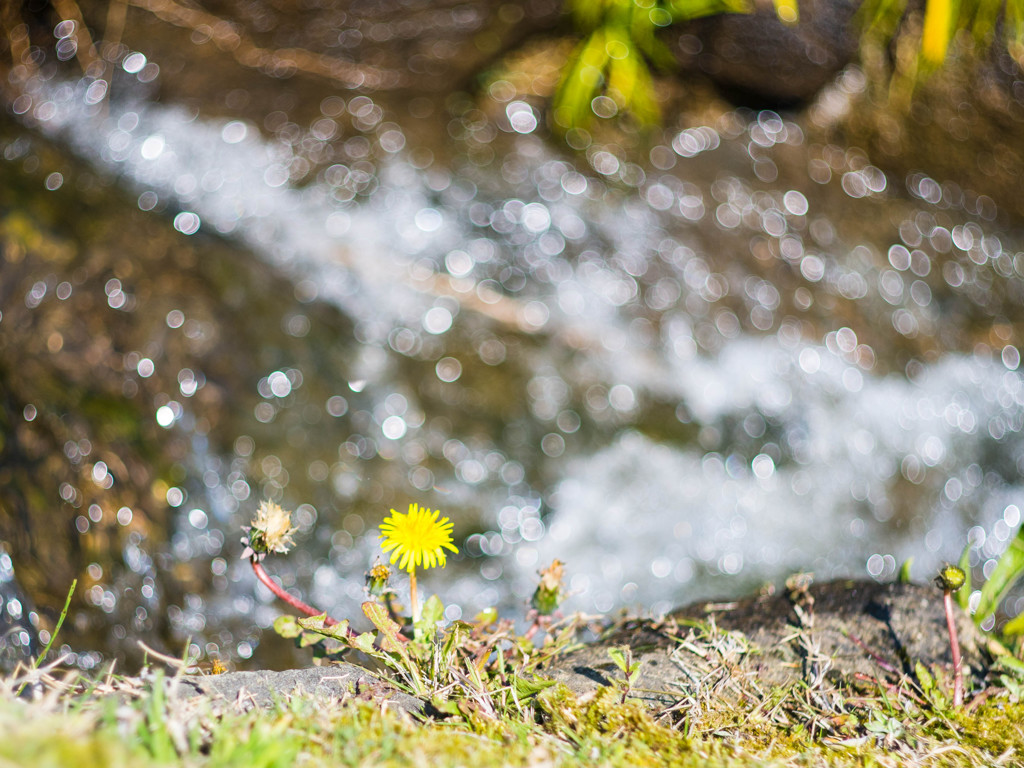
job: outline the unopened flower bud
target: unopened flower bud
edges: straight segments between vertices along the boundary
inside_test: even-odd
[[[952,565],[947,565],[942,568],[935,581],[936,585],[941,589],[945,591],[956,592],[965,584],[966,576],[963,570],[956,566]]]
[[[390,567],[382,563],[378,557],[377,561],[365,575],[366,587],[371,596],[380,596],[384,594],[388,591],[388,583],[391,573]]]
[[[540,581],[531,599],[531,607],[542,615],[550,615],[556,611],[565,597],[562,587],[562,580],[564,572],[564,564],[556,558],[549,567],[539,571]]]

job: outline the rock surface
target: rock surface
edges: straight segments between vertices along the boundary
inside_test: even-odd
[[[762,688],[804,681],[810,684],[883,680],[904,673],[913,674],[916,662],[941,669],[951,668],[952,662],[941,596],[935,587],[855,581],[837,581],[790,590],[788,594],[750,598],[726,603],[702,602],[677,610],[660,622],[628,622],[610,632],[600,641],[557,660],[547,674],[581,694],[623,678],[608,654],[608,647],[627,644],[641,664],[639,677],[633,687],[653,704],[669,704],[686,694],[711,688],[718,695],[739,695],[746,682]],[[984,638],[968,617],[957,609],[957,625],[962,649],[965,679],[981,673],[984,667]]]
[[[742,96],[745,103],[755,101],[775,106],[798,103],[810,99],[853,59],[857,51],[859,36],[852,19],[860,3],[847,0],[802,0],[799,4],[800,20],[789,25],[780,21],[771,3],[761,4],[751,14],[724,14],[708,17],[666,31],[670,47],[686,73],[698,71],[706,75],[722,89]]]
[[[710,695],[726,699],[744,696],[747,692],[804,681],[812,688],[824,685],[891,680],[903,673],[913,675],[917,661],[940,672],[952,665],[941,595],[931,586],[851,581],[838,581],[809,586],[799,585],[780,595],[755,597],[726,603],[701,602],[677,610],[660,622],[629,620],[619,623],[599,640],[558,659],[543,673],[581,695],[622,680],[622,674],[609,657],[608,648],[628,646],[641,667],[632,694],[656,707],[670,706],[681,699]],[[362,667],[346,664],[280,672],[241,672],[181,679],[179,696],[204,696],[246,708],[267,706],[300,692],[337,699],[361,695],[410,712],[422,710],[425,703],[398,690]],[[986,664],[985,639],[967,616],[956,610],[966,680],[982,675]]]
[[[360,698],[373,699],[389,707],[412,712],[420,710],[423,705],[418,699],[402,692],[367,670],[351,663],[343,662],[336,665],[283,671],[246,671],[204,676],[186,676],[179,679],[177,696],[185,699],[203,696],[217,702],[237,705],[240,709],[265,708],[296,695],[309,695],[331,699]]]

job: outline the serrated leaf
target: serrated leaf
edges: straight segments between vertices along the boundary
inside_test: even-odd
[[[623,649],[619,647],[612,647],[607,650],[609,656],[618,668],[625,674],[627,673],[627,663],[625,654]]]
[[[330,625],[326,623],[327,618],[325,613],[320,615],[306,618],[299,618],[297,621],[298,625],[304,629],[326,637],[345,642],[348,637],[349,622],[346,620]]]
[[[325,637],[317,633],[304,631],[300,636],[297,642],[300,648],[305,648],[317,645],[325,640]]]
[[[919,683],[925,694],[928,694],[934,687],[935,683],[934,678],[925,665],[918,661],[915,665],[915,673]]]
[[[357,649],[368,654],[372,654],[376,652],[374,645],[375,635],[371,632],[365,632],[351,640],[353,646]]]
[[[404,653],[404,646],[407,641],[400,634],[401,627],[391,619],[386,608],[375,602],[367,601],[362,604],[363,613],[381,633],[381,648],[386,651]]]

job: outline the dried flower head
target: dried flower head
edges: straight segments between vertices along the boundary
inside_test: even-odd
[[[390,562],[399,561],[399,567],[412,574],[418,566],[429,568],[446,565],[446,549],[458,554],[458,549],[453,545],[451,535],[453,525],[447,517],[439,518],[440,512],[418,507],[417,503],[411,503],[408,514],[401,514],[392,509],[390,517],[385,518],[380,527],[382,543],[381,548],[385,553],[392,552]]]
[[[242,554],[243,558],[254,557],[261,561],[269,552],[286,553],[294,543],[292,536],[297,530],[291,523],[290,512],[283,509],[275,502],[262,501],[251,524],[243,528],[247,535],[242,538],[245,549]]]
[[[562,586],[562,581],[564,573],[564,563],[555,558],[550,566],[539,571],[540,581],[531,599],[531,605],[540,615],[550,615],[557,609],[565,597]]]

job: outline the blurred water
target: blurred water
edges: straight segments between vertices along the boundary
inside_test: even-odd
[[[168,490],[168,503],[180,512],[170,552],[179,560],[210,560],[221,585],[174,608],[172,619],[182,634],[209,635],[240,613],[266,628],[278,611],[228,546],[262,493],[297,507],[304,551],[273,569],[311,599],[342,615],[357,611],[363,572],[377,551],[372,510],[419,501],[453,517],[463,559],[427,582],[453,604],[449,619],[496,603],[513,610],[532,593],[536,570],[557,556],[568,564],[574,608],[606,612],[626,605],[659,611],[700,596],[735,593],[797,570],[888,579],[908,556],[921,579],[973,541],[973,563],[989,570],[1020,520],[1024,409],[1018,334],[1024,267],[1020,234],[987,197],[918,175],[888,178],[862,151],[808,140],[813,126],[769,112],[733,111],[707,124],[670,127],[642,158],[597,145],[573,154],[538,136],[539,115],[529,103],[492,86],[488,111],[466,110],[450,118],[444,147],[428,146],[368,96],[323,98],[320,115],[303,126],[277,114],[260,126],[123,95],[102,104],[88,84],[41,78],[28,83],[16,113],[114,173],[137,194],[138,207],[169,218],[184,237],[235,237],[290,277],[301,300],[333,303],[354,321],[347,381],[319,382],[330,396],[314,403],[305,394],[323,372],[302,363],[265,371],[252,420],[290,435],[311,405],[342,426],[271,451],[248,434],[230,435],[236,455],[218,458],[197,433],[189,471],[198,481]],[[203,374],[189,369],[172,401],[152,410],[161,427],[190,431],[189,398]],[[324,353],[310,348],[309,318],[295,316],[295,361]],[[259,638],[222,635],[225,652],[247,657]],[[860,82],[852,71],[831,94],[851,97]],[[301,495],[313,486],[326,504]]]

